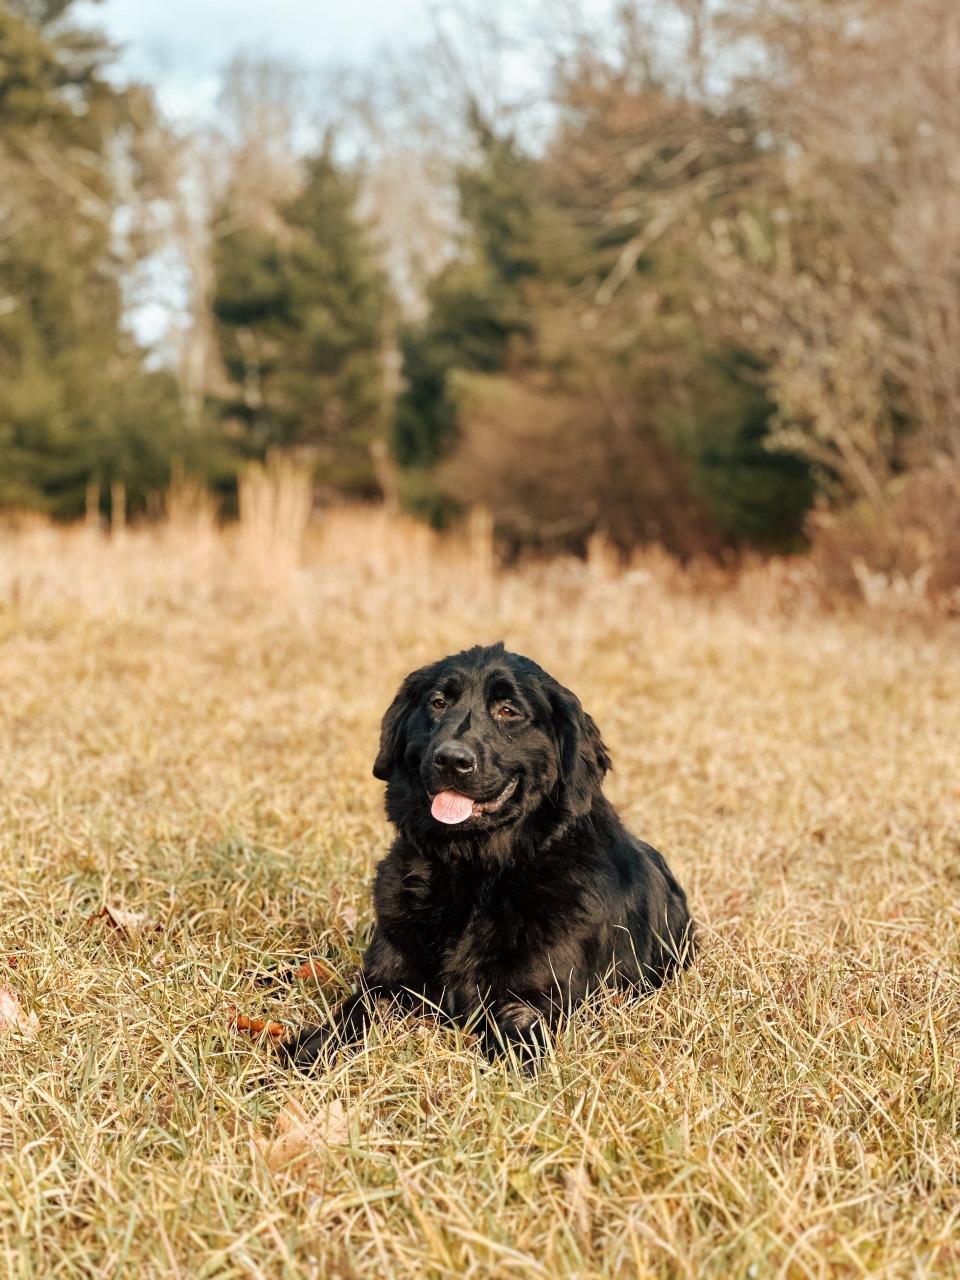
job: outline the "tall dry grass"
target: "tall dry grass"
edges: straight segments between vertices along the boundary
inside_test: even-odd
[[[239,507],[239,535],[246,564],[265,584],[288,584],[300,566],[312,507],[312,490],[310,470],[288,457],[274,452],[264,464],[252,463],[241,477],[238,489]]]
[[[589,561],[497,570],[478,530],[459,545],[384,513],[347,511],[283,524],[291,538],[269,573],[262,550],[280,527],[266,511],[262,544],[201,519],[195,545],[177,522],[115,538],[33,524],[0,535],[0,920],[0,982],[37,1021],[36,1035],[0,1035],[0,1253],[8,1275],[706,1277],[948,1276],[960,1272],[960,1149],[957,1084],[960,1019],[960,648],[955,623],[914,625],[887,612],[827,616],[788,567],[747,575],[737,587],[697,592],[671,562],[649,555],[622,572],[598,543]],[[283,1072],[265,1047],[229,1035],[229,1006],[283,1020],[317,1017],[348,985],[370,926],[369,877],[389,838],[371,769],[380,712],[407,669],[465,644],[498,638],[535,657],[578,691],[602,727],[617,765],[608,790],[632,826],[665,851],[689,892],[705,944],[696,968],[643,1004],[601,999],[570,1022],[537,1080],[483,1062],[458,1037],[415,1022],[380,1027],[359,1057],[312,1083]],[[328,983],[280,982],[279,973],[310,954],[332,971]]]

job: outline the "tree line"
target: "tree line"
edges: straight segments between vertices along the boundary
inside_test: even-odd
[[[824,511],[844,512],[865,537],[915,492],[954,519],[960,400],[960,16],[951,0],[678,0],[621,4],[600,26],[554,20],[525,35],[543,70],[532,103],[491,102],[478,39],[444,40],[394,80],[401,87],[388,102],[355,77],[328,78],[323,124],[305,132],[294,119],[303,81],[256,61],[235,64],[224,88],[222,129],[205,138],[176,133],[143,86],[116,87],[106,43],[70,22],[70,0],[0,0],[0,504],[70,517],[120,483],[133,510],[150,510],[178,468],[229,494],[239,467],[276,449],[298,455],[313,469],[319,499],[387,497],[441,524],[477,503],[489,508],[505,547],[582,549],[597,530],[624,550],[654,540],[681,556],[801,548]],[[187,281],[177,344],[147,350],[129,318],[137,290],[165,253]],[[504,45],[490,19],[487,49]]]

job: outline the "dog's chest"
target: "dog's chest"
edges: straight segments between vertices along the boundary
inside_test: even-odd
[[[524,984],[552,962],[553,953],[566,952],[575,921],[581,916],[580,894],[571,875],[542,862],[493,871],[466,860],[437,861],[398,848],[378,876],[377,901],[379,923],[391,941],[410,957],[416,971],[449,993],[453,989],[472,994],[499,986],[513,987]]]
[[[506,874],[454,876],[440,893],[437,959],[438,975],[445,986],[464,989],[472,993],[505,983],[522,982],[537,957],[542,955],[554,933],[555,919],[549,908],[549,894],[527,878]]]

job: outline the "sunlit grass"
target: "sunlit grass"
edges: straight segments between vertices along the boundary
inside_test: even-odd
[[[38,527],[0,541],[0,855],[3,861],[0,979],[40,1021],[36,1040],[0,1039],[0,1222],[6,1270],[13,1276],[721,1276],[948,1275],[960,1271],[960,1148],[957,1091],[960,980],[960,634],[786,607],[761,575],[725,597],[698,598],[655,556],[621,577],[598,559],[491,577],[475,548],[441,548],[419,527],[349,513],[333,519],[272,582],[260,555],[202,525],[102,539]],[[371,767],[380,713],[406,670],[465,644],[502,638],[573,686],[602,727],[616,765],[607,787],[633,828],[668,854],[701,924],[703,955],[692,972],[640,1005],[604,997],[572,1019],[536,1080],[482,1062],[464,1039],[414,1022],[379,1027],[362,1054],[316,1083],[284,1073],[266,1047],[230,1037],[229,1006],[290,1021],[318,1017],[339,988],[279,980],[306,955],[322,956],[346,989],[370,925],[369,878],[389,839]],[[256,1141],[291,1098],[312,1116],[341,1101],[347,1124],[288,1166],[271,1169]],[[93,916],[105,903],[145,913],[163,928],[128,934]]]

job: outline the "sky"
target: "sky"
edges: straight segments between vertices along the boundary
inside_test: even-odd
[[[123,48],[118,66],[121,75],[155,84],[164,110],[177,117],[200,116],[213,106],[218,91],[220,70],[236,52],[284,58],[308,65],[369,62],[383,46],[415,43],[430,32],[430,0],[104,0],[98,5],[85,0],[75,8],[75,17],[103,29],[111,40]]]

